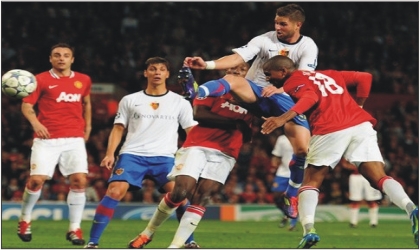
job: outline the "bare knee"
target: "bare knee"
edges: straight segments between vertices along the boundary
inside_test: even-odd
[[[301,147],[304,145],[300,146],[299,146],[295,148],[294,149],[294,154],[297,156],[302,157],[306,157],[308,153],[308,149],[305,144],[305,147]]]
[[[44,183],[47,178],[47,176],[35,175],[31,176],[29,178],[26,185],[29,190],[35,191],[41,189]]]
[[[188,197],[191,197],[191,193],[186,186],[182,185],[175,185],[175,186],[174,190],[170,193],[170,198],[172,202],[177,203],[178,203],[184,200]]]
[[[86,174],[82,173],[78,173],[70,175],[69,179],[70,181],[70,188],[73,189],[85,189],[87,180],[86,179]]]
[[[107,190],[106,195],[112,198],[112,199],[120,201],[126,194],[129,186],[130,185],[126,182],[121,182],[113,181],[115,182],[111,182]]]

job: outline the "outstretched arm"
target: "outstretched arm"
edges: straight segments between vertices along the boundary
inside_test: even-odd
[[[296,116],[304,113],[317,103],[318,97],[314,91],[307,90],[299,98],[295,105],[288,111],[282,115],[277,117],[271,117],[267,118],[263,117],[265,121],[262,125],[261,134],[269,134],[277,128],[281,127],[287,122],[291,120]]]
[[[212,61],[205,61],[200,57],[186,57],[184,61],[184,64],[193,69],[197,69],[202,70],[206,69],[211,70],[215,69],[218,70],[223,70],[235,67],[240,64],[245,62],[243,58],[239,55],[239,54],[235,53],[230,55],[222,57],[216,60]]]

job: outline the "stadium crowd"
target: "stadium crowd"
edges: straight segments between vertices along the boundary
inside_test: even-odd
[[[47,70],[50,66],[44,58],[52,45],[58,42],[67,42],[76,47],[74,69],[89,75],[93,82],[108,82],[121,87],[128,93],[140,90],[144,81],[142,74],[145,60],[152,56],[163,56],[172,63],[172,76],[169,82],[173,83],[185,56],[198,55],[209,61],[231,52],[232,48],[246,44],[251,37],[273,29],[273,16],[279,4],[275,2],[202,2],[102,2],[53,3],[47,2],[7,2],[2,4],[2,43],[1,48],[2,74],[11,69],[20,68],[36,73]],[[414,202],[418,204],[419,145],[418,100],[418,3],[377,2],[359,3],[317,3],[301,2],[301,6],[306,10],[307,20],[303,26],[302,33],[313,38],[320,50],[318,69],[326,68],[368,71],[374,75],[372,93],[395,94],[408,97],[392,104],[390,108],[377,108],[372,112],[378,123],[375,128],[378,132],[379,144],[386,162],[386,172],[401,183]],[[213,203],[249,203],[268,204],[273,202],[269,189],[277,166],[271,166],[271,151],[281,130],[269,135],[259,133],[260,123],[256,122],[254,127],[255,135],[252,142],[244,145],[237,163],[224,187]],[[29,170],[29,156],[32,143],[32,129],[20,111],[21,101],[1,96],[2,132],[2,201],[20,201]],[[93,104],[93,131],[87,144],[90,186],[86,192],[88,201],[100,201],[106,190],[109,171],[98,166],[104,155],[115,112],[115,98],[112,103],[98,101]],[[321,189],[320,202],[324,204],[348,204],[348,171],[337,167],[326,179]],[[58,173],[43,189],[41,200],[65,201],[68,188],[67,180]],[[155,203],[161,198],[152,181],[145,181],[143,190],[128,192],[123,202],[133,202]],[[222,76],[225,72],[213,71],[197,71],[193,73],[199,83]],[[179,90],[174,83],[171,87],[174,91]]]

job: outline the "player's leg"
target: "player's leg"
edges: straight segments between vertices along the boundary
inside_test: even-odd
[[[113,216],[115,210],[119,202],[125,195],[129,187],[129,183],[125,181],[113,181],[109,183],[107,191],[105,195],[98,205],[95,212],[90,231],[90,237],[88,245],[85,246],[85,248],[97,248],[100,238]]]
[[[30,176],[26,184],[23,194],[21,206],[21,213],[18,224],[18,229],[17,234],[22,241],[28,242],[32,240],[31,223],[31,218],[33,209],[41,194],[41,190],[43,185],[46,180],[52,178],[56,164],[57,164],[62,149],[56,145],[57,139],[47,139],[49,140],[34,139],[30,161],[31,168],[30,171]]]
[[[291,160],[289,164],[290,174],[289,184],[286,190],[285,194],[285,198],[290,200],[287,202],[291,205],[285,207],[288,216],[292,218],[297,218],[297,198],[298,190],[301,186],[303,179],[305,161],[307,155],[310,138],[310,131],[306,127],[296,124],[293,120],[285,124],[284,128],[285,134],[291,143],[294,153]]]
[[[392,202],[407,213],[411,220],[412,224],[412,232],[414,236],[415,243],[418,245],[418,207],[414,203],[409,197],[399,182],[395,180],[391,177],[386,175],[384,171],[384,167],[382,162],[364,162],[359,165],[359,170],[362,175],[372,183],[377,183],[373,186],[377,189],[380,190],[388,196]]]
[[[83,245],[85,242],[83,238],[83,234],[81,228],[81,223],[84,209],[86,201],[85,188],[86,182],[87,182],[85,173],[76,173],[69,176],[70,184],[70,189],[67,198],[67,202],[69,209],[69,221],[70,219],[69,229],[66,235],[67,240],[71,241],[73,245]]]
[[[86,176],[88,172],[87,155],[84,139],[82,138],[65,138],[65,150],[63,151],[59,160],[59,168],[63,176],[69,176],[70,188],[67,197],[67,202],[69,210],[69,229],[66,235],[66,239],[72,242],[73,245],[83,245],[85,242],[81,228],[82,217],[86,201],[85,189],[87,181]]]
[[[194,232],[202,218],[206,210],[205,206],[209,203],[209,197],[221,187],[222,183],[211,180],[200,178],[197,184],[197,187],[195,192],[191,198],[191,205],[187,209],[182,218],[172,241],[168,248],[181,248],[188,237]]]
[[[345,158],[359,168],[359,172],[368,180],[371,186],[385,193],[395,205],[406,211],[412,222],[412,232],[414,235],[415,242],[418,246],[418,208],[409,197],[399,182],[398,182],[391,177],[386,175],[384,168],[384,163],[377,141],[377,134],[370,123],[364,123],[357,126],[353,127],[353,138],[345,154]],[[369,155],[365,153],[369,151]]]
[[[231,75],[227,75],[222,78],[215,80],[209,81],[199,86],[198,91],[197,97],[215,96],[215,97],[224,95],[230,91],[243,102],[248,103],[252,103],[257,101],[257,98],[254,93],[250,85],[249,81],[242,77]]]
[[[236,162],[234,158],[226,155],[217,150],[211,149],[200,149],[200,154],[194,154],[195,157],[189,158],[194,162],[201,162],[188,172],[194,177],[195,180],[199,180],[196,188],[190,200],[191,204],[187,209],[181,221],[177,231],[169,248],[179,248],[188,236],[195,230],[206,210],[205,207],[214,193],[219,191],[220,187],[225,183],[230,172],[233,168]],[[187,162],[182,169],[174,172],[182,172],[185,167],[193,165]],[[204,161],[201,159],[207,159]]]
[[[333,169],[340,161],[351,138],[347,133],[347,131],[340,131],[324,135],[313,135],[310,140],[309,146],[309,150],[306,161],[308,165],[305,169],[303,182],[299,191],[299,199],[298,210],[299,216],[303,229],[304,236],[298,246],[298,248],[309,248],[319,242],[320,238],[316,232],[314,227],[316,206],[318,205],[319,190],[324,178],[329,172],[331,168]]]
[[[349,189],[350,211],[350,227],[355,228],[358,224],[358,217],[360,209],[360,201],[362,201],[364,196],[363,193],[364,188],[362,182],[364,178],[359,174],[351,174],[349,177]]]
[[[315,217],[316,207],[318,203],[319,192],[319,188],[323,182],[324,176],[326,176],[330,170],[328,166],[318,166],[308,165],[304,173],[304,179],[302,183],[302,186],[299,190],[299,199],[298,210],[304,236],[298,246],[298,248],[309,248],[321,240],[316,233],[314,225],[315,223]]]
[[[168,164],[167,169],[161,174],[156,174],[155,178],[157,182],[165,183],[162,187],[167,193],[160,202],[151,219],[145,229],[135,238],[129,243],[129,248],[141,248],[150,242],[156,230],[179,206],[185,204],[187,202],[186,198],[194,191],[199,174],[200,169],[198,166],[205,164],[206,160],[205,156],[200,149],[191,148],[182,148],[177,151],[175,162],[176,163]],[[178,168],[175,166],[182,166],[182,168]],[[168,180],[176,180],[174,181],[167,182]]]
[[[299,215],[298,217],[294,219],[290,219],[290,224],[288,229],[289,231],[293,231],[296,230],[296,226],[298,221],[299,221]]]
[[[283,198],[284,193],[287,188],[289,180],[289,177],[275,176],[274,180],[271,186],[271,191],[273,195],[273,199],[276,206],[280,211],[283,211],[282,207],[284,203]],[[281,219],[279,225],[277,225],[281,228],[285,227],[288,221],[288,218],[285,214]]]
[[[31,226],[31,218],[33,209],[41,194],[41,189],[45,181],[49,177],[41,175],[31,175],[28,180],[25,187],[23,194],[21,206],[21,213],[18,224],[18,230],[17,234],[22,241],[27,242],[31,241],[32,237]]]
[[[382,193],[378,190],[373,188],[369,183],[363,176],[363,185],[365,192],[365,199],[367,203],[368,207],[369,221],[369,225],[373,228],[377,226],[378,224],[379,204],[379,202],[382,198]]]
[[[369,225],[373,228],[377,227],[378,223],[378,220],[379,206],[377,202],[378,201],[367,201],[368,208],[369,220]]]
[[[142,248],[146,245],[152,241],[153,236],[156,231],[171,215],[178,207],[184,204],[185,205],[187,201],[186,197],[188,193],[192,192],[193,188],[195,190],[196,180],[188,176],[176,176],[175,182],[171,181],[166,184],[163,188],[167,192],[163,199],[159,203],[157,208],[152,216],[145,229],[135,238],[129,242],[129,248]],[[184,240],[183,244],[186,242]]]
[[[187,209],[191,204],[188,199],[185,199],[185,202],[179,206],[178,207],[176,210],[176,215],[178,222],[180,222],[182,217]],[[187,240],[186,239],[184,248],[196,248],[197,244],[194,239],[194,234],[191,234]]]
[[[146,157],[137,156],[128,154],[120,154],[118,160],[112,170],[112,174],[108,181],[109,184],[105,195],[98,205],[95,212],[90,231],[90,238],[85,248],[97,248],[100,238],[113,216],[116,208],[119,202],[126,194],[131,184],[132,185],[141,188],[143,184],[141,184],[148,169],[148,165],[145,163]]]

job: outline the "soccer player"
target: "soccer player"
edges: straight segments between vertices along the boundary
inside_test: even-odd
[[[174,186],[174,182],[167,179],[167,175],[174,165],[174,155],[177,149],[178,137],[178,129],[180,125],[188,133],[197,123],[193,118],[193,111],[190,103],[181,96],[167,89],[166,81],[169,77],[169,63],[165,58],[153,57],[147,60],[144,75],[147,80],[147,85],[146,89],[123,97],[119,103],[118,110],[108,141],[106,154],[100,165],[109,169],[113,167],[106,194],[97,206],[90,232],[90,239],[85,248],[98,248],[100,237],[110,221],[119,202],[125,195],[130,187],[141,188],[143,179],[148,178],[154,180],[161,191],[170,192]],[[115,152],[121,141],[126,130],[127,132],[126,138],[119,152],[118,159],[114,167],[115,157]]]
[[[147,226],[130,244],[135,243],[136,248],[142,248],[150,242],[156,230],[187,197],[191,202],[181,220],[172,242],[168,248],[181,248],[186,239],[196,229],[206,210],[206,206],[214,193],[218,192],[225,182],[236,161],[243,142],[251,139],[252,131],[251,127],[253,116],[245,109],[235,104],[231,95],[227,94],[220,97],[212,97],[193,100],[194,117],[199,123],[189,133],[183,145],[177,152],[175,159],[175,165],[168,177],[175,180],[175,188],[162,199]],[[241,75],[249,66],[245,63],[236,69],[229,69],[226,73]],[[188,82],[193,83],[192,77],[190,73]]]
[[[415,242],[418,246],[418,208],[405,192],[402,185],[384,172],[384,162],[377,141],[377,134],[373,127],[376,123],[375,119],[367,112],[362,107],[369,94],[372,80],[372,74],[365,72],[325,70],[321,71],[304,71],[296,70],[293,61],[286,57],[280,55],[270,59],[264,64],[263,68],[268,80],[278,87],[283,86],[284,90],[297,102],[293,108],[279,117],[270,117],[263,123],[261,133],[266,134],[270,133],[275,129],[284,125],[290,119],[304,113],[308,116],[312,134],[302,186],[299,190],[299,212],[300,220],[304,230],[303,237],[298,246],[300,248],[309,248],[319,242],[320,238],[314,227],[315,219],[315,212],[318,201],[319,189],[326,174],[338,164],[342,157],[356,166],[361,174],[367,179],[372,186],[386,194],[390,200],[408,214],[412,223],[412,231]],[[356,86],[356,102],[349,93],[346,86]]]
[[[339,165],[348,170],[352,171],[349,177],[349,200],[351,201],[350,206],[350,227],[354,228],[357,227],[358,222],[358,218],[360,207],[361,200],[365,200],[368,206],[369,221],[369,225],[374,228],[378,225],[378,221],[379,207],[378,202],[382,199],[382,195],[380,191],[372,187],[366,179],[359,172],[358,168],[353,164],[342,158],[339,163]]]
[[[34,138],[30,162],[30,176],[26,184],[22,200],[22,208],[18,226],[18,236],[23,241],[28,242],[32,240],[31,225],[31,213],[40,196],[42,187],[45,181],[52,178],[57,164],[62,175],[69,178],[70,187],[67,197],[70,224],[66,237],[74,245],[83,245],[84,241],[80,225],[86,200],[85,192],[86,182],[86,176],[88,172],[87,155],[85,143],[88,139],[91,131],[91,101],[90,97],[91,81],[89,76],[71,70],[71,66],[74,61],[74,48],[64,42],[52,46],[50,56],[51,70],[36,75],[38,85],[36,91],[24,98],[21,107],[23,114],[30,123],[34,131]],[[38,117],[35,111],[34,105],[37,105]]]
[[[297,64],[299,69],[306,70],[314,70],[317,64],[318,48],[314,41],[309,37],[300,34],[300,30],[305,21],[305,12],[298,4],[289,4],[288,5],[278,8],[274,19],[274,30],[258,36],[252,39],[244,46],[233,49],[233,54],[218,59],[214,61],[205,61],[200,57],[186,57],[183,63],[194,69],[225,69],[236,66],[241,63],[254,59],[253,63],[246,76],[247,79],[264,88],[258,91],[260,97],[269,97],[276,93],[282,93],[283,89],[278,89],[265,80],[265,76],[262,70],[262,65],[270,58],[276,55],[285,55],[289,57]],[[303,178],[303,167],[307,153],[308,146],[310,135],[309,130],[304,126],[300,126],[290,122],[286,129],[286,135],[291,142],[294,150],[294,153],[289,165],[292,176],[283,198],[281,206],[283,211],[288,217],[297,218],[297,193]],[[294,103],[288,95],[282,94],[275,102],[284,112],[290,109]],[[224,83],[214,82],[198,88],[204,93],[202,97],[220,88],[225,89]],[[248,105],[242,105],[255,114],[259,115],[260,112],[253,110],[253,107]]]
[[[277,166],[277,170],[271,188],[276,206],[281,210],[283,209],[281,207],[282,201],[281,202],[282,194],[286,191],[290,177],[289,163],[292,157],[293,153],[293,148],[290,142],[284,134],[281,134],[277,139],[274,147],[272,151],[272,156],[271,161],[273,166]],[[293,231],[295,229],[298,219],[296,218],[290,220],[289,231]],[[280,220],[279,227],[285,227],[289,219],[286,215]]]

